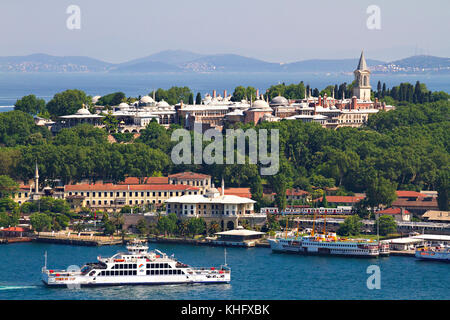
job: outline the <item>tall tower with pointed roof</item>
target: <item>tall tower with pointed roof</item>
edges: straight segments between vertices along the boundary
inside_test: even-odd
[[[39,191],[39,174],[37,162],[36,160],[35,167],[35,193],[38,193]]]
[[[354,72],[356,83],[356,85],[353,89],[353,95],[357,97],[357,99],[366,100],[370,101],[371,97],[370,74],[370,72],[367,66],[366,61],[364,55],[364,51],[362,51],[359,62],[357,68]]]

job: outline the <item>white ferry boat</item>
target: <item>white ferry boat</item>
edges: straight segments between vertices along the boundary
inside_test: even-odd
[[[446,246],[442,245],[443,246],[431,247],[422,246],[424,247],[418,247],[415,252],[415,254],[416,258],[424,260],[436,260],[450,262],[450,246]]]
[[[349,256],[358,257],[378,257],[380,253],[380,244],[376,241],[361,239],[341,239],[337,237],[335,233],[327,233],[325,234],[320,234],[303,236],[268,239],[271,247],[272,251],[277,252],[305,254],[330,255]]]
[[[69,287],[82,286],[102,286],[125,285],[147,285],[180,284],[184,283],[189,284],[200,283],[209,284],[230,283],[231,269],[225,264],[217,268],[195,268],[177,261],[173,256],[169,257],[164,253],[158,250],[148,252],[148,247],[142,241],[134,241],[127,246],[128,253],[118,253],[111,257],[107,258],[98,257],[98,262],[92,263],[88,263],[79,270],[75,271],[65,270],[48,270],[46,264],[42,269],[42,281],[47,285],[51,287],[56,286],[65,286]]]

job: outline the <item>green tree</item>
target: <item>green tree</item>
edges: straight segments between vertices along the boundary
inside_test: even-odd
[[[443,211],[449,211],[449,197],[450,183],[449,172],[447,171],[442,171],[438,178],[437,182],[437,186],[438,196],[437,198],[439,209]]]
[[[38,232],[38,234],[42,231],[50,229],[52,220],[51,217],[44,213],[34,213],[30,215],[30,223],[33,229]]]
[[[143,218],[142,218],[138,220],[136,227],[139,233],[139,234],[144,235],[148,233],[149,229],[148,225],[145,219]]]
[[[90,98],[81,90],[74,89],[72,90],[67,90],[63,92],[55,94],[52,100],[47,103],[47,109],[53,118],[54,117],[73,114],[77,112],[84,105],[88,106],[90,103]]]
[[[188,222],[187,229],[188,227],[188,232],[193,238],[195,235],[204,234],[206,230],[206,224],[203,218],[190,218]]]
[[[379,177],[372,180],[369,185],[366,194],[367,203],[371,208],[375,208],[383,205],[389,207],[392,203],[397,197],[396,192],[396,186],[392,183],[383,177]]]
[[[25,96],[15,102],[14,110],[18,110],[27,113],[31,115],[37,115],[37,114],[46,112],[45,101],[45,100],[37,98],[36,97],[35,95],[27,95],[29,96]]]
[[[199,91],[196,96],[196,105],[201,105],[202,101],[202,97]]]
[[[340,226],[337,232],[337,234],[341,235],[342,236],[355,236],[360,234],[361,233],[361,229],[363,225],[359,216],[357,215],[353,215],[351,216],[346,218],[342,224]]]
[[[9,197],[19,190],[19,185],[12,179],[8,176],[4,175],[0,175],[0,198]]]
[[[383,215],[381,216],[380,216],[378,220],[377,220],[379,224],[379,231],[380,235],[384,236],[395,233],[397,230],[397,224],[393,216]]]

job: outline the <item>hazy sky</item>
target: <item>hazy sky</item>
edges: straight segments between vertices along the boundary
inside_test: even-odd
[[[311,0],[307,1],[291,0],[141,0],[28,0],[0,0],[0,56],[23,55],[34,53],[45,53],[55,55],[84,55],[112,62],[122,62],[168,49],[182,49],[202,53],[233,53],[275,62],[287,62],[315,58],[353,58],[359,56],[361,49],[365,49],[366,57],[389,61],[417,54],[426,54],[450,57],[450,0],[388,0]],[[70,30],[65,26],[69,15],[65,12],[69,5],[78,5],[81,10],[81,30]],[[365,12],[369,5],[378,5],[381,15],[381,30],[369,30],[365,24],[370,15]]]

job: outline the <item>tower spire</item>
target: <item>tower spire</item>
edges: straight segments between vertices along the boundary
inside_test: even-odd
[[[364,55],[364,50],[362,50],[358,65],[357,70],[359,70],[363,71],[368,70],[368,69]]]
[[[35,166],[35,193],[38,193],[39,191],[39,175],[37,161],[36,159]]]

